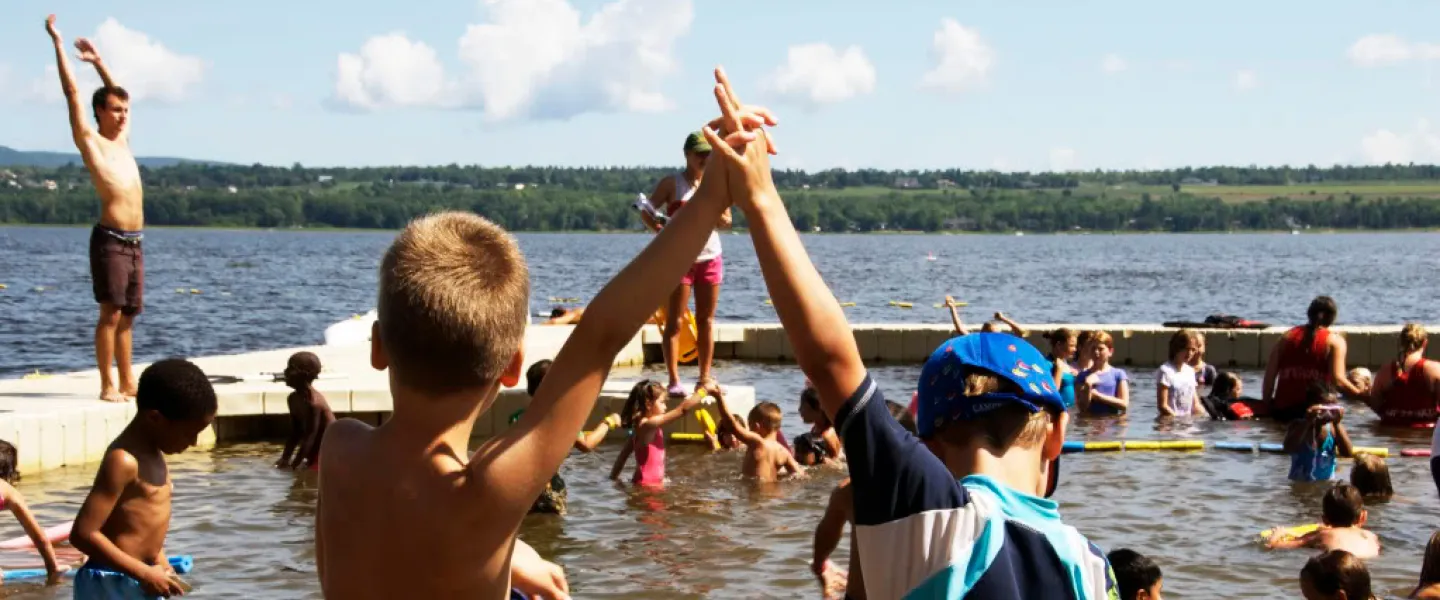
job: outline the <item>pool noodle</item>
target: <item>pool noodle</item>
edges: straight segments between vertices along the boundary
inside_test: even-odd
[[[1281,453],[1285,453],[1283,444],[1273,443],[1262,443],[1258,445],[1259,452]]]
[[[1403,449],[1401,452],[1401,456],[1410,457],[1428,457],[1432,456],[1432,452],[1430,449],[1416,448],[1411,449]]]
[[[1352,454],[1365,453],[1371,454],[1383,458],[1389,456],[1389,449],[1381,447],[1353,447],[1352,450],[1353,450]]]
[[[697,419],[709,434],[714,434],[716,431],[716,424],[713,419],[706,410],[697,410],[695,413]]]
[[[1087,451],[1117,451],[1122,449],[1122,442],[1116,441],[1109,442],[1086,442],[1084,448]]]
[[[1303,536],[1318,529],[1320,525],[1315,523],[1303,525],[1275,528],[1262,531],[1259,535],[1262,540],[1268,540],[1273,537],[1278,535],[1282,539],[1291,539]]]
[[[1255,444],[1242,442],[1215,442],[1212,445],[1215,449],[1220,450],[1239,451],[1248,452],[1254,452],[1256,448]]]
[[[43,531],[46,539],[53,543],[64,541],[69,538],[73,522],[66,522],[49,527]],[[0,542],[0,550],[17,550],[34,548],[34,542],[27,536],[20,536],[12,539]]]
[[[1083,452],[1085,449],[1085,443],[1077,441],[1066,441],[1063,445],[1062,451],[1066,453]]]
[[[696,433],[671,433],[668,437],[673,441],[697,442],[704,441],[704,435]]]
[[[40,579],[46,578],[48,574],[44,568],[38,569],[22,569],[3,572],[4,583],[9,583],[13,581]],[[169,563],[176,573],[182,575],[190,573],[194,566],[193,556],[189,555],[169,556]],[[80,569],[72,568],[65,572],[66,576],[74,576]]]

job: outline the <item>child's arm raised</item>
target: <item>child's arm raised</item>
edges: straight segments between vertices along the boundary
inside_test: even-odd
[[[55,581],[58,575],[63,571],[58,564],[53,546],[45,532],[35,519],[24,499],[23,495],[6,482],[0,480],[0,497],[3,501],[4,505],[17,519],[37,550],[41,555],[51,582]]]
[[[739,421],[729,409],[722,391],[712,383],[715,390],[712,394],[716,400],[718,409],[723,419],[735,433],[738,438],[747,446],[752,447],[764,444],[764,438],[752,431],[743,423]]]
[[[947,295],[945,299],[945,304],[949,310],[954,330],[957,335],[963,336],[970,334],[959,315],[958,304],[954,301],[953,297]]]
[[[686,415],[691,410],[698,406],[700,401],[708,392],[703,388],[696,391],[689,396],[678,406],[660,415],[643,419],[635,426],[637,431],[642,427],[648,427],[659,428]]]
[[[104,458],[92,488],[79,510],[72,528],[71,543],[77,550],[137,580],[147,593],[169,596],[184,593],[178,584],[171,580],[166,569],[160,565],[149,565],[119,549],[101,530],[110,517],[124,490],[138,478],[138,463],[130,453],[120,449],[110,449]]]

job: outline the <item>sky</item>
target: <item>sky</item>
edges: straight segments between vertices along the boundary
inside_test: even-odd
[[[236,2],[73,0],[0,4],[0,145],[26,150],[73,151],[44,17],[54,11],[85,97],[98,81],[89,66],[73,60],[73,39],[91,37],[118,80],[132,92],[132,145],[138,154],[266,164],[320,166],[437,165],[680,165],[683,137],[716,114],[711,69],[723,64],[742,99],[776,111],[777,168],[1070,170],[1167,168],[1184,166],[1440,162],[1440,28],[1440,0],[1360,2],[1330,0],[1069,2],[785,0],[435,0],[403,2],[313,0]]]

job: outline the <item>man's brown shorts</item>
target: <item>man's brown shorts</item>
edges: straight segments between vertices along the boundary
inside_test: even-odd
[[[131,316],[138,315],[143,309],[143,292],[144,264],[141,237],[138,232],[127,232],[106,227],[97,224],[92,231],[89,246],[89,254],[94,296],[97,303],[113,305],[121,308],[123,314]]]

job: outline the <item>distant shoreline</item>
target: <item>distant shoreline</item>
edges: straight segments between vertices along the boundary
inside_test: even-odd
[[[1292,230],[1280,229],[1233,229],[1229,230],[1200,230],[1179,232],[1126,230],[1026,231],[1022,230],[1002,231],[943,230],[931,232],[920,231],[816,232],[801,231],[801,235],[835,236],[840,235],[887,236],[980,236],[1023,237],[1034,236],[1075,237],[1091,235],[1186,235],[1253,234],[1292,235]],[[333,233],[399,233],[399,229],[351,228],[326,226],[273,228],[236,226],[155,225],[145,227],[147,231],[153,230],[182,231],[191,230],[257,232]],[[1440,228],[1349,229],[1341,228],[1312,228],[1300,231],[1300,235],[1348,234],[1358,233],[1387,234],[1440,233]],[[521,230],[508,230],[512,233],[564,235],[569,234],[600,235],[649,234],[642,230]],[[0,228],[31,229],[89,229],[93,224],[0,223]],[[738,228],[731,230],[743,235],[748,233],[747,229]]]

